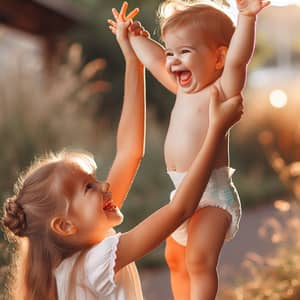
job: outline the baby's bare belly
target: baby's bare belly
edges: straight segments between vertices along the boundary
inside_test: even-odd
[[[210,91],[208,89],[204,89],[203,91],[193,94],[178,93],[175,104],[172,111],[168,130],[165,142],[164,153],[167,170],[173,170],[179,172],[184,172],[188,170],[202,147],[207,133],[209,122],[209,95]],[[228,165],[228,139],[224,137],[224,140],[221,144],[220,149],[215,162],[215,168]]]
[[[165,142],[164,153],[167,170],[171,170],[179,172],[184,172],[188,170],[199,152],[200,151],[204,141],[204,138],[200,138],[196,140],[190,137],[179,136],[176,138],[171,139],[168,135]],[[221,145],[215,163],[215,168],[222,167],[220,166],[228,165],[228,139],[224,137],[224,141]]]

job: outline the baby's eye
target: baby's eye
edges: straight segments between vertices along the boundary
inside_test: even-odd
[[[173,56],[173,53],[171,52],[165,52],[165,56]]]
[[[190,52],[190,50],[186,49],[182,49],[184,50],[181,50],[181,54],[191,53]]]

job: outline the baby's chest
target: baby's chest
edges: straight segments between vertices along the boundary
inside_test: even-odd
[[[176,101],[171,114],[170,123],[170,129],[175,129],[187,133],[206,131],[208,126],[209,114],[209,103],[208,99],[199,95],[194,95],[187,98],[177,97]]]

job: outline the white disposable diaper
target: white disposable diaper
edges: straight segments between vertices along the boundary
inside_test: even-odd
[[[235,170],[231,168],[227,167],[222,167],[217,169],[213,170],[211,176],[204,192],[198,206],[198,209],[209,206],[213,206],[221,208],[225,210],[230,214],[232,218],[230,227],[227,233],[226,240],[230,240],[234,237],[238,230],[241,216],[241,206],[239,196],[237,191],[232,181],[231,177]],[[173,232],[172,237],[180,244],[185,246],[187,243],[187,227],[189,220],[185,222]],[[170,201],[171,201],[178,187],[184,178],[187,173],[181,173],[174,171],[168,171],[168,175],[169,175],[174,185],[175,189],[171,192],[170,197]]]

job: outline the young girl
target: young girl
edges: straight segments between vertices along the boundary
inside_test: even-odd
[[[143,152],[143,128],[144,120],[142,116],[144,111],[143,70],[130,48],[127,38],[127,28],[130,22],[125,22],[117,29],[117,38],[126,59],[125,93],[123,110],[118,131],[116,156],[106,182],[99,182],[94,175],[96,166],[92,156],[86,153],[62,152],[37,161],[18,183],[16,194],[5,201],[3,223],[18,239],[20,252],[17,261],[19,279],[15,299],[87,299],[132,300],[143,299],[138,275],[133,262],[152,250],[161,242],[178,226],[191,215],[196,208],[213,166],[221,138],[234,123],[240,119],[242,111],[241,97],[235,97],[223,103],[219,101],[216,89],[212,89],[211,98],[209,128],[202,148],[172,201],[154,213],[127,233],[114,233],[113,227],[120,224],[123,218],[119,208],[122,204],[130,186]],[[125,20],[126,9],[116,21]],[[132,125],[139,125],[138,130]]]
[[[270,2],[263,0],[236,0],[239,13],[236,29],[230,18],[212,1],[198,0],[193,1],[167,0],[162,3],[162,11],[170,13],[161,21],[161,35],[165,47],[148,38],[143,29],[139,29],[139,23],[134,23],[134,31],[142,34],[130,37],[131,44],[137,55],[146,68],[166,87],[177,96],[172,112],[164,147],[164,153],[167,172],[174,185],[174,189],[170,195],[171,202],[175,191],[182,181],[202,146],[208,129],[209,101],[211,85],[218,89],[222,101],[241,93],[245,82],[247,65],[253,52],[256,20],[257,14]],[[165,255],[171,274],[171,283],[174,299],[214,300],[216,296],[218,284],[217,265],[220,252],[225,240],[232,239],[238,230],[241,213],[241,206],[239,197],[232,180],[233,169],[229,167],[228,136],[222,138],[212,174],[197,211],[192,218],[183,224],[167,239]],[[117,23],[109,19],[110,29],[114,32]],[[118,12],[112,9],[114,15]]]

